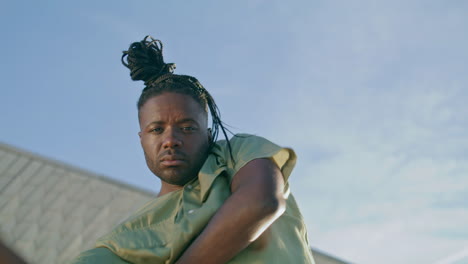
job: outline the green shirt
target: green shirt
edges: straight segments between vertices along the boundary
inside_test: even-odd
[[[218,141],[199,173],[198,177],[185,185],[183,189],[166,194],[149,202],[108,234],[98,240],[95,248],[82,253],[74,260],[74,264],[114,263],[157,264],[167,264],[174,263],[183,252],[203,229],[216,211],[230,195],[230,182],[237,171],[250,161],[259,158],[269,158],[275,162],[281,170],[285,180],[286,212],[269,227],[270,238],[266,246],[259,249],[252,247],[248,247],[227,263],[234,264],[243,263],[292,263],[297,264],[308,263],[314,263],[308,243],[305,225],[294,198],[290,193],[287,180],[296,162],[296,156],[293,150],[280,147],[263,138],[245,134],[239,134],[230,139],[234,161],[232,161],[226,141]]]

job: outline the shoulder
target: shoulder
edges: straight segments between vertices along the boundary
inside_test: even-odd
[[[282,148],[277,145],[269,140],[263,137],[251,134],[243,133],[232,135],[234,136],[229,139],[229,143],[227,140],[221,140],[217,141],[217,145],[219,145],[223,150],[228,151],[230,146],[233,150],[240,151],[238,150],[254,149],[260,147],[263,149],[267,148],[270,149],[275,149]]]
[[[218,141],[217,143],[225,161],[228,167],[232,169],[233,174],[249,162],[255,159],[266,158],[270,159],[277,164],[287,179],[295,165],[297,157],[294,151],[290,148],[280,146],[263,137],[250,134],[241,133],[233,136],[229,141],[223,140]]]

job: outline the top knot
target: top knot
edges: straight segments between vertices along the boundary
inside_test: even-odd
[[[167,74],[172,74],[176,67],[174,63],[165,64],[162,53],[163,49],[163,45],[161,41],[153,38],[151,36],[147,36],[141,41],[132,43],[127,51],[123,51],[122,60],[123,65],[130,69],[130,75],[133,80],[143,80],[146,86],[149,86],[160,77]]]

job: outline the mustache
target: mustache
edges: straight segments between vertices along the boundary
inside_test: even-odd
[[[172,149],[169,149],[165,151],[158,155],[158,159],[161,160],[166,157],[169,156],[173,157],[177,159],[186,160],[188,155],[181,151]]]

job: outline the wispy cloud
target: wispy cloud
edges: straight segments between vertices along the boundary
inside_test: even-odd
[[[464,231],[468,217],[467,195],[468,191],[468,123],[464,117],[468,116],[466,105],[468,78],[460,73],[462,63],[456,56],[460,51],[463,58],[466,54],[457,43],[467,43],[467,38],[454,33],[466,20],[461,17],[461,13],[449,6],[442,7],[445,11],[436,10],[436,6],[424,6],[420,3],[410,6],[402,2],[374,4],[366,1],[357,7],[350,3],[344,4],[353,11],[325,6],[304,25],[297,24],[294,59],[301,62],[297,68],[299,72],[286,102],[273,113],[278,116],[282,127],[291,127],[287,138],[299,153],[298,169],[290,181],[301,204],[310,230],[310,240],[318,247],[358,263],[431,263],[468,244],[468,233]],[[315,23],[330,15],[334,18],[327,25]],[[284,135],[272,133],[271,137],[284,141]],[[301,34],[307,27],[312,34]]]
[[[434,263],[436,264],[457,264],[468,263],[468,247],[465,248],[440,260],[436,262]]]

